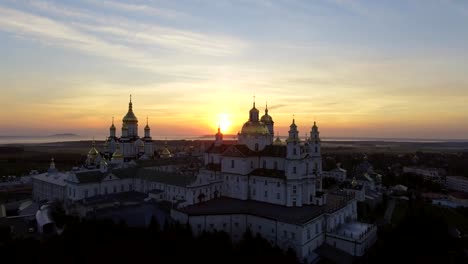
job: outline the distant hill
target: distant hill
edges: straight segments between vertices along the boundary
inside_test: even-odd
[[[79,137],[79,135],[71,133],[59,133],[61,134],[56,134],[50,135],[47,137]]]

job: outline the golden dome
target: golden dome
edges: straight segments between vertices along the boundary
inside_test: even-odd
[[[270,134],[269,133],[268,128],[262,122],[248,121],[243,126],[241,132],[243,134],[262,135]]]
[[[160,156],[163,158],[168,158],[172,157],[172,155],[170,151],[167,146],[167,142],[166,142],[164,147],[160,153]]]
[[[274,145],[282,145],[282,142],[279,137],[277,137],[274,142]]]
[[[122,121],[125,122],[138,122],[138,120],[136,116],[134,115],[133,111],[129,110],[127,114],[124,117]]]
[[[261,122],[266,123],[264,124],[273,123],[272,117],[268,114],[268,108],[266,104],[265,113],[261,118]]]
[[[92,144],[92,148],[89,150],[88,155],[89,156],[96,156],[100,153],[99,152],[95,147],[95,141],[93,140]]]
[[[266,123],[271,123],[273,121],[271,116],[266,113],[266,114],[261,117],[261,122]]]
[[[138,122],[138,120],[134,113],[133,112],[132,105],[131,96],[130,94],[130,99],[128,112],[127,113],[124,117],[122,121],[125,123],[128,122]]]
[[[117,148],[115,152],[114,152],[112,156],[112,160],[123,159],[123,156],[121,152],[120,153],[120,148]]]

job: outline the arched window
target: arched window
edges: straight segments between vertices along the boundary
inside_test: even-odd
[[[297,153],[296,148],[293,148],[293,155],[296,155]]]

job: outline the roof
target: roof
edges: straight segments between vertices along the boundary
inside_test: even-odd
[[[285,172],[281,170],[259,168],[254,170],[249,174],[252,176],[257,176],[273,178],[286,179]]]
[[[54,172],[52,173],[44,173],[32,176],[32,178],[36,179],[50,183],[62,186],[66,186],[66,184],[65,179],[66,181],[69,175],[65,173],[58,172]]]
[[[84,204],[85,205],[93,205],[106,203],[117,202],[143,202],[146,197],[147,199],[147,194],[145,194],[140,192],[132,191],[128,191],[130,192],[126,192],[114,193],[108,194],[95,196],[81,200],[80,203]]]
[[[139,169],[140,168],[131,167],[133,168],[128,168],[116,169],[109,172],[104,173],[99,170],[86,171],[82,172],[77,172],[75,173],[76,177],[80,183],[86,183],[101,182],[107,175],[112,174],[121,179],[136,177],[138,175]]]
[[[188,174],[188,175],[184,174],[181,174],[173,172],[168,172],[153,170],[145,170],[143,169],[139,171],[139,178],[141,178],[149,181],[165,183],[166,184],[177,186],[184,187],[192,183],[196,180],[196,176]]]
[[[223,144],[219,146],[217,146],[214,143],[204,152],[209,153],[222,153],[231,145],[225,144]]]
[[[94,171],[77,172],[75,173],[76,177],[80,183],[85,183],[100,182],[105,176],[105,174],[98,170],[92,170]]]
[[[325,206],[310,205],[299,207],[289,207],[250,200],[242,200],[224,197],[210,200],[209,201],[185,207],[177,210],[192,216],[215,215],[246,214],[270,219],[292,224],[301,225],[306,223],[313,219],[322,215],[325,211]]]
[[[221,164],[210,163],[205,165],[205,169],[213,171],[221,171]]]
[[[255,156],[258,154],[257,153],[251,150],[245,145],[240,144],[236,144],[229,147],[223,152],[223,156],[234,157],[244,157]]]
[[[260,156],[277,157],[285,158],[287,154],[287,147],[282,145],[267,145],[259,154]]]
[[[343,191],[337,191],[333,192],[329,192],[327,195],[326,212],[328,213],[332,213],[342,208],[348,204],[353,198],[354,200],[354,196],[353,194],[349,194]]]

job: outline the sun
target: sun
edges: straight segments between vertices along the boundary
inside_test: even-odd
[[[222,113],[218,115],[218,124],[222,133],[224,133],[228,132],[231,126],[231,122],[229,118],[229,115],[225,113]]]

